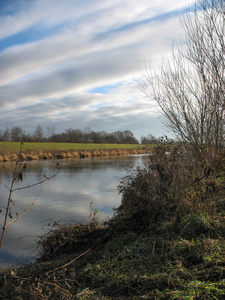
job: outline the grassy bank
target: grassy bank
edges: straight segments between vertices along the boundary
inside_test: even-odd
[[[143,145],[135,144],[97,144],[89,143],[91,144],[85,143],[60,143],[40,142],[28,142],[23,144],[23,151],[46,151],[55,150],[59,151],[72,150],[99,150],[120,149],[139,149],[143,148]],[[0,151],[10,151],[17,152],[20,148],[20,142],[0,142]]]
[[[156,233],[131,231],[117,232],[113,233],[112,228],[103,226],[93,227],[89,225],[71,226],[67,228],[61,228],[52,232],[42,240],[46,251],[40,261],[21,268],[11,268],[0,273],[0,299],[203,299],[225,299],[225,242],[224,237],[212,237],[208,235],[189,238],[166,231]]]
[[[137,170],[123,179],[119,187],[119,191],[122,195],[122,202],[112,218],[104,224],[99,220],[97,211],[92,207],[90,222],[86,224],[74,224],[67,226],[56,222],[50,231],[39,239],[40,253],[40,259],[36,262],[20,268],[11,268],[0,273],[0,299],[189,299],[225,299],[225,165],[224,154],[206,170],[195,160],[191,161],[179,148],[175,149],[168,155],[162,147],[156,151],[155,155],[149,156],[149,163],[142,169]]]
[[[106,144],[66,143],[42,143],[44,142],[36,143],[25,143],[22,147],[22,159],[25,160],[50,159],[57,158],[80,158],[96,156],[111,156],[116,155],[139,154],[148,153],[150,149],[142,145],[134,144]],[[20,147],[20,142],[0,142],[0,161],[16,161]]]

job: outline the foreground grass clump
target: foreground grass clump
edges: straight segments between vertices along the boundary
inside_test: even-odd
[[[157,236],[129,234],[115,239],[106,244],[101,259],[85,268],[86,278],[89,277],[89,287],[105,297],[127,298],[170,299],[179,299],[179,297],[190,296],[186,299],[211,299],[215,296],[225,296],[224,290],[225,286],[224,278],[225,274],[224,255],[225,246],[224,241],[203,239],[195,240],[191,241],[178,238],[172,240],[160,238]]]
[[[0,296],[4,299],[15,299],[19,296],[23,299],[66,299],[224,299],[225,293],[225,246],[224,239],[218,239],[202,238],[190,240],[185,240],[178,237],[169,239],[164,236],[152,235],[144,233],[140,234],[132,232],[113,237],[109,230],[103,229],[93,229],[86,234],[79,237],[79,243],[70,241],[69,253],[65,254],[65,248],[56,256],[28,265],[23,268],[13,268],[1,274],[1,283]]]
[[[159,299],[225,299],[225,172],[224,155],[210,156],[212,160],[200,163],[180,148],[175,147],[171,153],[167,155],[165,147],[159,147],[154,155],[149,156],[149,161],[143,169],[139,169],[122,180],[119,189],[122,196],[121,206],[117,209],[113,218],[103,225],[98,219],[96,210],[92,208],[92,218],[88,224],[79,224],[67,226],[56,223],[52,230],[46,235],[40,238],[41,257],[37,262],[21,268],[14,268],[0,272],[0,298],[5,299]]]

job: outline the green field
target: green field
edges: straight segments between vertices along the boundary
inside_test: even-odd
[[[22,146],[22,150],[24,151],[31,150],[40,151],[67,150],[92,150],[96,149],[97,150],[118,149],[136,149],[143,148],[143,145],[135,144],[98,144],[90,143],[92,144],[84,143],[60,143],[40,142],[27,142]],[[0,151],[3,152],[7,151],[18,152],[20,149],[20,142],[0,142]]]

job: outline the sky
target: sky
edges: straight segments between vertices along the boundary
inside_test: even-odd
[[[93,131],[105,131],[109,133],[117,131],[131,130],[136,138],[150,134],[158,137],[164,134],[169,134],[168,129],[163,126],[161,112],[156,103],[151,99],[146,98],[137,85],[142,79],[147,67],[151,64],[152,68],[156,68],[163,56],[170,56],[173,43],[178,44],[183,32],[180,19],[188,7],[195,2],[191,0],[62,0],[0,0],[0,127],[2,131],[18,126],[28,133],[32,134],[37,126],[41,125],[45,130],[49,127],[55,127],[57,133],[61,133],[69,128],[85,130],[88,126]]]

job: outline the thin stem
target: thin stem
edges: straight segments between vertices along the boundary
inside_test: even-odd
[[[51,179],[55,177],[59,173],[60,169],[55,173],[55,174],[49,177],[45,176],[46,177],[42,180],[36,183],[26,186],[18,188],[12,190],[12,192],[14,192],[18,190],[18,191],[29,188],[33,187],[37,185],[39,185],[45,182],[46,181]]]
[[[15,182],[17,175],[16,177],[16,173],[18,162],[18,160],[15,165],[14,171],[13,173],[13,177],[10,190],[9,191],[9,195],[6,209],[4,223],[2,230],[1,240],[0,245],[0,249],[1,249],[3,242],[4,238],[7,225],[7,221],[10,207],[10,204],[12,199],[12,195],[14,183]]]
[[[43,188],[44,182],[43,182],[41,187],[36,197],[33,201],[21,214],[17,215],[18,216],[6,224],[6,227],[12,223],[16,221],[17,221],[18,217],[19,218],[25,213],[32,207],[34,203],[37,199],[39,197],[40,193]]]

